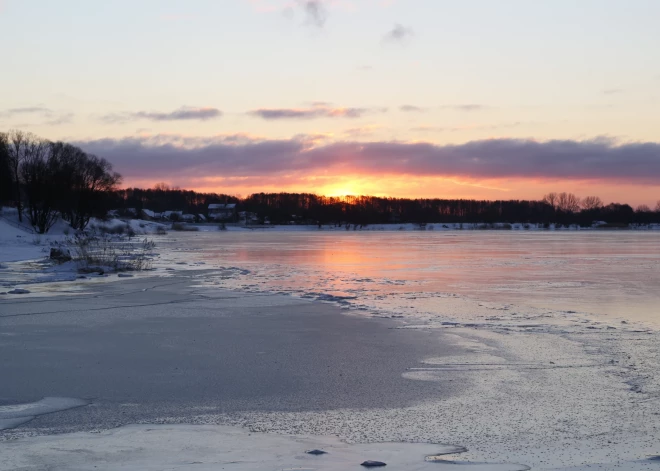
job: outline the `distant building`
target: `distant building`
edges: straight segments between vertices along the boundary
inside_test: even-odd
[[[238,218],[239,222],[245,223],[247,225],[256,224],[258,221],[258,216],[256,213],[250,212],[242,211],[238,213]]]
[[[146,209],[142,209],[141,212],[141,216],[143,219],[150,220],[158,220],[162,218],[161,213],[157,213],[153,211]]]
[[[181,220],[181,217],[183,213],[182,211],[164,211],[162,214],[162,218],[168,220],[177,221]]]
[[[208,216],[210,220],[219,221],[234,221],[236,218],[236,204],[209,204],[208,209]]]

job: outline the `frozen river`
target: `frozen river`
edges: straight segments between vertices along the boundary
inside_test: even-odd
[[[11,460],[2,469],[61,463],[52,469],[86,469],[91,457],[109,469],[149,462],[156,470],[171,466],[193,442],[199,446],[188,459],[207,463],[209,470],[228,463],[230,452],[249,469],[272,469],[275,458],[279,468],[298,469],[304,462],[298,436],[333,436],[352,444],[345,453],[368,454],[374,442],[396,442],[395,448],[379,450],[376,458],[400,456],[402,469],[431,469],[415,448],[402,454],[400,442],[430,442],[468,448],[437,469],[514,470],[659,470],[660,410],[659,234],[635,232],[354,231],[214,231],[175,233],[157,237],[156,269],[127,280],[113,276],[29,286],[33,294],[0,298],[0,358],[8,358],[0,366],[0,425],[6,438],[20,438],[0,445]],[[3,276],[38,280],[38,274],[21,271],[25,264],[8,264]],[[332,452],[331,461],[308,469],[350,469],[338,464],[346,455]],[[344,447],[326,438],[312,438],[313,446]],[[176,429],[166,425],[111,429],[136,424],[188,424]],[[257,466],[249,461],[255,447],[263,451]],[[105,451],[119,449],[132,451],[121,458]],[[245,457],[233,441],[247,443]],[[272,434],[244,437],[245,430]],[[70,468],[74,450],[81,466]],[[280,434],[296,436],[279,444]]]
[[[167,243],[182,260],[195,259],[209,264],[229,266],[247,270],[230,279],[223,278],[222,283],[235,289],[281,291],[302,296],[329,299],[335,296],[356,307],[377,308],[401,315],[446,314],[444,303],[433,302],[437,295],[455,294],[486,302],[557,311],[573,311],[610,320],[626,319],[660,326],[660,234],[628,231],[612,232],[496,232],[492,231],[438,232],[318,232],[205,232],[173,235],[174,240]]]

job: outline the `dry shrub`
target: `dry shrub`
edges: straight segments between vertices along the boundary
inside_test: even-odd
[[[121,237],[113,237],[107,234],[89,234],[79,233],[70,242],[73,249],[73,258],[79,265],[80,271],[88,271],[98,269],[114,271],[138,271],[151,269],[155,244],[146,238],[139,240],[132,240]]]

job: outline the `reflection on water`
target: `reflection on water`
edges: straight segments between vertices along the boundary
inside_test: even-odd
[[[174,241],[164,242],[174,247],[184,247],[186,255],[218,265],[246,268],[252,272],[233,287],[264,289],[302,294],[311,292],[345,296],[368,297],[375,300],[395,297],[413,299],[420,295],[451,293],[470,296],[478,300],[557,310],[577,311],[625,318],[660,324],[660,235],[652,233],[626,232],[581,233],[537,232],[362,232],[219,232],[177,235]],[[426,303],[425,309],[433,309],[432,303]]]

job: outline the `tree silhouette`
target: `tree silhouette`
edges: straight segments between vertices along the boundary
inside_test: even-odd
[[[581,205],[583,210],[587,210],[588,211],[597,209],[603,206],[602,200],[597,196],[586,196],[582,201]]]

